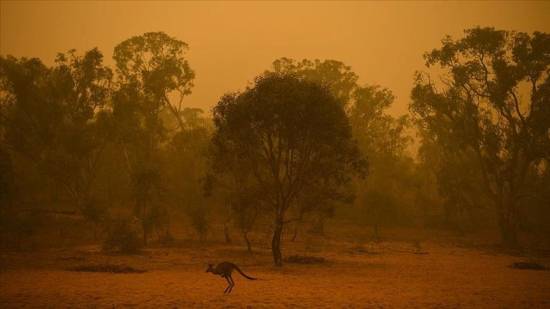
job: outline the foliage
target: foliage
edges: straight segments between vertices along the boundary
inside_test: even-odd
[[[354,135],[362,152],[369,160],[369,177],[365,179],[357,179],[357,202],[367,213],[365,220],[376,226],[385,221],[396,221],[397,208],[392,210],[392,205],[400,205],[409,201],[398,200],[404,195],[411,194],[406,189],[394,190],[398,188],[405,188],[411,181],[412,175],[403,173],[402,165],[409,165],[408,170],[412,164],[406,152],[411,140],[406,131],[409,125],[407,116],[395,117],[388,114],[387,110],[395,100],[393,93],[388,89],[375,85],[359,85],[359,77],[350,67],[339,61],[333,60],[310,60],[306,59],[299,61],[287,58],[283,58],[273,61],[273,71],[278,73],[291,74],[300,79],[311,81],[324,86],[338,99],[345,109],[350,121]],[[310,197],[305,201],[297,215],[300,219],[311,212],[316,218],[318,228],[322,229],[322,222],[334,212],[334,204],[326,203],[321,207],[311,207],[307,204],[320,204],[315,199],[315,193],[311,192]],[[387,217],[389,220],[382,220],[382,216]],[[316,191],[322,195],[327,192]]]
[[[283,264],[280,249],[281,235],[287,211],[295,205],[297,198],[310,188],[321,187],[333,198],[339,197],[343,186],[351,180],[352,172],[362,170],[364,163],[352,138],[350,125],[340,102],[330,94],[328,90],[315,83],[304,81],[289,75],[267,74],[256,79],[254,86],[239,94],[229,94],[223,97],[214,110],[214,121],[216,129],[213,139],[213,152],[215,172],[219,174],[233,173],[245,166],[249,168],[244,173],[250,172],[254,187],[261,191],[263,200],[272,212],[275,224],[272,246],[274,262],[277,266]]]
[[[136,214],[142,222],[144,243],[152,231],[166,222],[167,210],[161,207],[159,200],[164,187],[160,171],[162,143],[167,139],[168,128],[163,120],[164,113],[168,110],[177,123],[179,130],[185,130],[182,106],[183,98],[190,93],[194,74],[184,56],[188,45],[161,32],[150,32],[124,41],[115,47],[113,58],[116,62],[119,87],[114,96],[113,114],[118,126],[118,139],[126,159],[126,165],[133,187]],[[175,103],[170,98],[175,95],[179,97]]]
[[[132,218],[123,216],[112,219],[107,226],[107,235],[104,241],[103,246],[104,250],[109,252],[113,251],[128,254],[134,254],[139,252],[142,247],[142,243],[139,238],[139,234],[137,224]]]
[[[110,94],[112,74],[110,69],[102,65],[103,56],[97,49],[93,49],[78,57],[73,49],[66,54],[58,54],[55,67],[47,68],[37,59],[17,59],[10,56],[0,59],[0,74],[2,97],[3,141],[9,149],[65,190],[79,211],[86,214],[85,207],[89,208],[92,197],[92,187],[95,180],[98,159],[107,141],[107,136],[103,111]]]
[[[45,65],[40,59],[0,56],[0,234],[9,246],[30,239],[55,221],[41,214],[77,214],[93,224],[94,232],[105,225],[107,232],[106,249],[136,251],[140,232],[144,241],[156,234],[161,239],[171,239],[171,221],[176,213],[186,215],[190,226],[203,241],[219,219],[237,229],[251,252],[250,232],[264,225],[273,233],[271,242],[275,264],[282,264],[281,241],[283,228],[292,222],[297,226],[313,222],[313,229],[321,233],[328,218],[347,211],[351,219],[371,225],[377,238],[380,226],[420,224],[451,227],[462,232],[498,221],[504,243],[517,245],[520,230],[538,235],[534,242],[545,240],[549,232],[550,170],[550,109],[548,103],[550,91],[550,39],[547,33],[510,32],[480,27],[466,30],[462,39],[444,38],[441,47],[424,55],[428,68],[437,67],[433,74],[419,73],[416,77],[410,107],[412,117],[391,115],[389,109],[396,99],[391,90],[375,85],[362,84],[353,69],[341,61],[279,58],[244,91],[223,95],[210,118],[201,109],[185,107],[184,100],[191,92],[195,75],[187,59],[188,44],[161,32],[151,32],[126,39],[115,47],[113,70],[103,63],[103,54],[95,48],[80,54],[73,50],[57,55],[54,65]],[[421,143],[417,163],[409,156],[411,118],[416,126]],[[108,220],[112,213],[132,211],[136,219]],[[359,207],[336,207],[354,202]],[[440,80],[431,78],[441,72]]]
[[[183,110],[183,98],[190,94],[193,86],[194,73],[190,67],[185,55],[188,45],[184,42],[171,37],[162,32],[149,32],[142,35],[133,37],[124,41],[115,47],[113,57],[115,61],[121,84],[126,85],[137,91],[139,96],[144,98],[152,113],[161,107],[167,107],[178,122],[180,128],[184,128],[181,114]],[[178,98],[174,101],[170,99],[174,94]]]
[[[460,157],[475,156],[475,164],[481,175],[484,193],[495,204],[503,243],[513,246],[518,244],[517,236],[521,201],[526,192],[529,176],[538,169],[542,161],[548,161],[550,145],[548,133],[550,122],[549,96],[550,82],[548,71],[550,67],[550,35],[536,32],[531,35],[519,32],[511,32],[479,27],[466,30],[463,38],[457,40],[447,37],[442,41],[442,47],[424,55],[428,67],[438,64],[444,73],[440,85],[432,81],[428,75],[418,74],[412,93],[411,111],[415,116],[421,129],[425,134],[424,139],[429,140],[454,153],[460,153],[459,156],[441,156],[446,165],[466,167],[460,163]],[[467,189],[461,188],[462,193]]]
[[[184,209],[185,212],[190,220],[192,228],[195,230],[198,235],[201,242],[204,242],[206,239],[209,227],[208,215],[208,211],[207,207],[204,203],[202,204],[193,204],[189,203]]]
[[[209,225],[207,219],[209,210],[207,204],[208,200],[202,193],[203,179],[207,169],[207,160],[206,156],[207,150],[210,144],[211,130],[211,122],[202,115],[204,113],[199,109],[184,109],[182,116],[184,128],[175,134],[167,146],[164,159],[164,166],[166,181],[166,191],[177,210],[183,211],[190,221],[191,225],[201,240],[205,240]]]

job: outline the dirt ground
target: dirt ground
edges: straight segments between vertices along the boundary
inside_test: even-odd
[[[257,248],[253,255],[248,255],[241,244],[212,243],[205,245],[180,243],[169,248],[149,248],[142,254],[129,256],[103,254],[96,246],[48,250],[30,253],[3,252],[1,256],[0,289],[0,308],[49,307],[119,308],[123,307],[175,308],[204,307],[239,307],[368,308],[550,308],[550,271],[520,270],[509,267],[514,262],[534,259],[480,248],[454,246],[431,242],[422,242],[421,247],[412,242],[398,241],[361,244],[330,240],[292,243],[285,242],[284,254],[307,254],[326,257],[327,263],[312,265],[287,264],[282,268],[272,267],[268,248]],[[206,263],[225,261],[235,262],[248,274],[261,280],[250,281],[234,273],[236,286],[230,295],[223,295],[226,284],[225,280],[205,272]],[[74,266],[108,264],[123,265],[145,270],[145,273],[127,274],[78,272],[68,270]],[[536,257],[537,262],[550,265],[549,257]]]

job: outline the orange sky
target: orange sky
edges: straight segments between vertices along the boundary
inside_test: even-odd
[[[336,59],[350,65],[359,76],[362,83],[375,83],[392,89],[398,98],[392,111],[397,114],[406,112],[414,70],[423,69],[422,53],[438,46],[440,39],[446,34],[459,36],[463,29],[477,25],[531,32],[536,30],[550,32],[550,2],[351,2],[132,2],[128,1],[114,2],[45,2],[2,1],[0,5],[0,54],[5,55],[40,57],[46,63],[51,64],[57,52],[75,48],[80,51],[96,47],[102,50],[110,65],[113,46],[131,36],[150,31],[163,31],[190,44],[189,61],[197,76],[192,95],[187,98],[187,106],[200,107],[209,110],[224,92],[241,89],[254,77],[269,67],[272,61],[278,57]]]

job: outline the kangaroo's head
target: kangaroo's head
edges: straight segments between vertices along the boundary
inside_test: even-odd
[[[208,264],[208,267],[206,271],[208,274],[208,272],[212,272],[213,274],[214,270],[213,264]]]

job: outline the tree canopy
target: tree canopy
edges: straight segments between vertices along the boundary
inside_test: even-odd
[[[265,202],[273,213],[275,227],[272,243],[273,258],[276,265],[283,264],[280,249],[281,235],[287,212],[291,207],[295,207],[297,199],[311,188],[321,187],[330,193],[326,195],[335,198],[340,197],[341,187],[350,181],[351,171],[362,172],[364,164],[353,138],[350,125],[340,101],[331,95],[330,91],[315,83],[298,79],[291,75],[267,74],[256,79],[254,86],[246,89],[243,93],[229,94],[223,97],[214,110],[214,121],[216,129],[213,139],[215,172],[222,173],[237,170],[244,166],[248,168],[256,186],[262,191]]]
[[[548,102],[550,98],[550,35],[536,32],[531,35],[519,32],[511,32],[479,27],[466,30],[463,38],[457,40],[447,37],[442,41],[442,47],[425,54],[427,66],[439,65],[444,74],[440,82],[436,83],[427,74],[418,74],[415,86],[412,91],[411,111],[419,121],[420,129],[427,133],[424,137],[434,141],[446,149],[458,153],[472,152],[476,159],[477,166],[484,181],[485,192],[494,202],[497,210],[503,242],[512,245],[516,245],[521,200],[525,197],[529,175],[534,177],[546,169],[550,152],[550,108]]]

